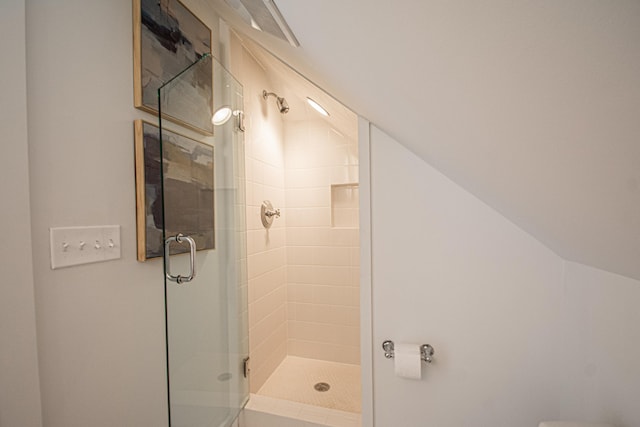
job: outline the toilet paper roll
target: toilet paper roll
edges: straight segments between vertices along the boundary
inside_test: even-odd
[[[421,360],[420,345],[411,343],[396,343],[394,346],[394,354],[395,374],[400,377],[412,379],[421,379],[421,366],[422,368]]]

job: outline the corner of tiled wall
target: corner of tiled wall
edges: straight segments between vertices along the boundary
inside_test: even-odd
[[[244,90],[245,116],[247,227],[249,330],[249,340],[251,361],[250,390],[256,392],[286,355],[287,326],[286,321],[286,240],[285,235],[286,215],[275,219],[271,228],[267,230],[263,227],[260,217],[260,208],[263,200],[269,200],[275,208],[283,208],[285,201],[283,151],[283,119],[276,109],[263,109],[262,90],[269,87],[269,82],[263,70],[251,55],[243,54],[242,70]]]

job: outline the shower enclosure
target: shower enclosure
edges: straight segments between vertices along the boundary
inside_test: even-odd
[[[246,239],[244,164],[244,139],[241,125],[243,102],[243,88],[235,78],[210,55],[206,55],[158,89],[162,191],[162,220],[164,241],[168,400],[170,427],[227,427],[233,422],[248,399],[247,363],[248,357]],[[202,84],[202,78],[209,78],[213,70],[213,106],[204,105],[205,110],[227,108],[232,112],[226,121],[216,124],[212,138],[184,130],[166,117],[173,117],[187,122],[197,100],[185,100],[184,87]],[[171,145],[167,132],[186,134],[197,144],[204,143],[199,151]],[[206,179],[213,185],[192,185]],[[213,145],[213,160],[202,153],[211,151]]]

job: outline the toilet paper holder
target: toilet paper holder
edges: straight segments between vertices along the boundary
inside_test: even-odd
[[[427,344],[420,345],[421,360],[428,363],[432,363],[434,353],[434,349],[431,345]],[[389,359],[394,357],[394,342],[390,340],[386,340],[382,343],[382,347],[384,351],[384,356]]]

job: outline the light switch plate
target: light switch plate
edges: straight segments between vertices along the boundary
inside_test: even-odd
[[[121,255],[120,236],[120,225],[112,225],[108,226],[68,227],[50,228],[51,268],[55,269],[77,265],[119,259]]]

